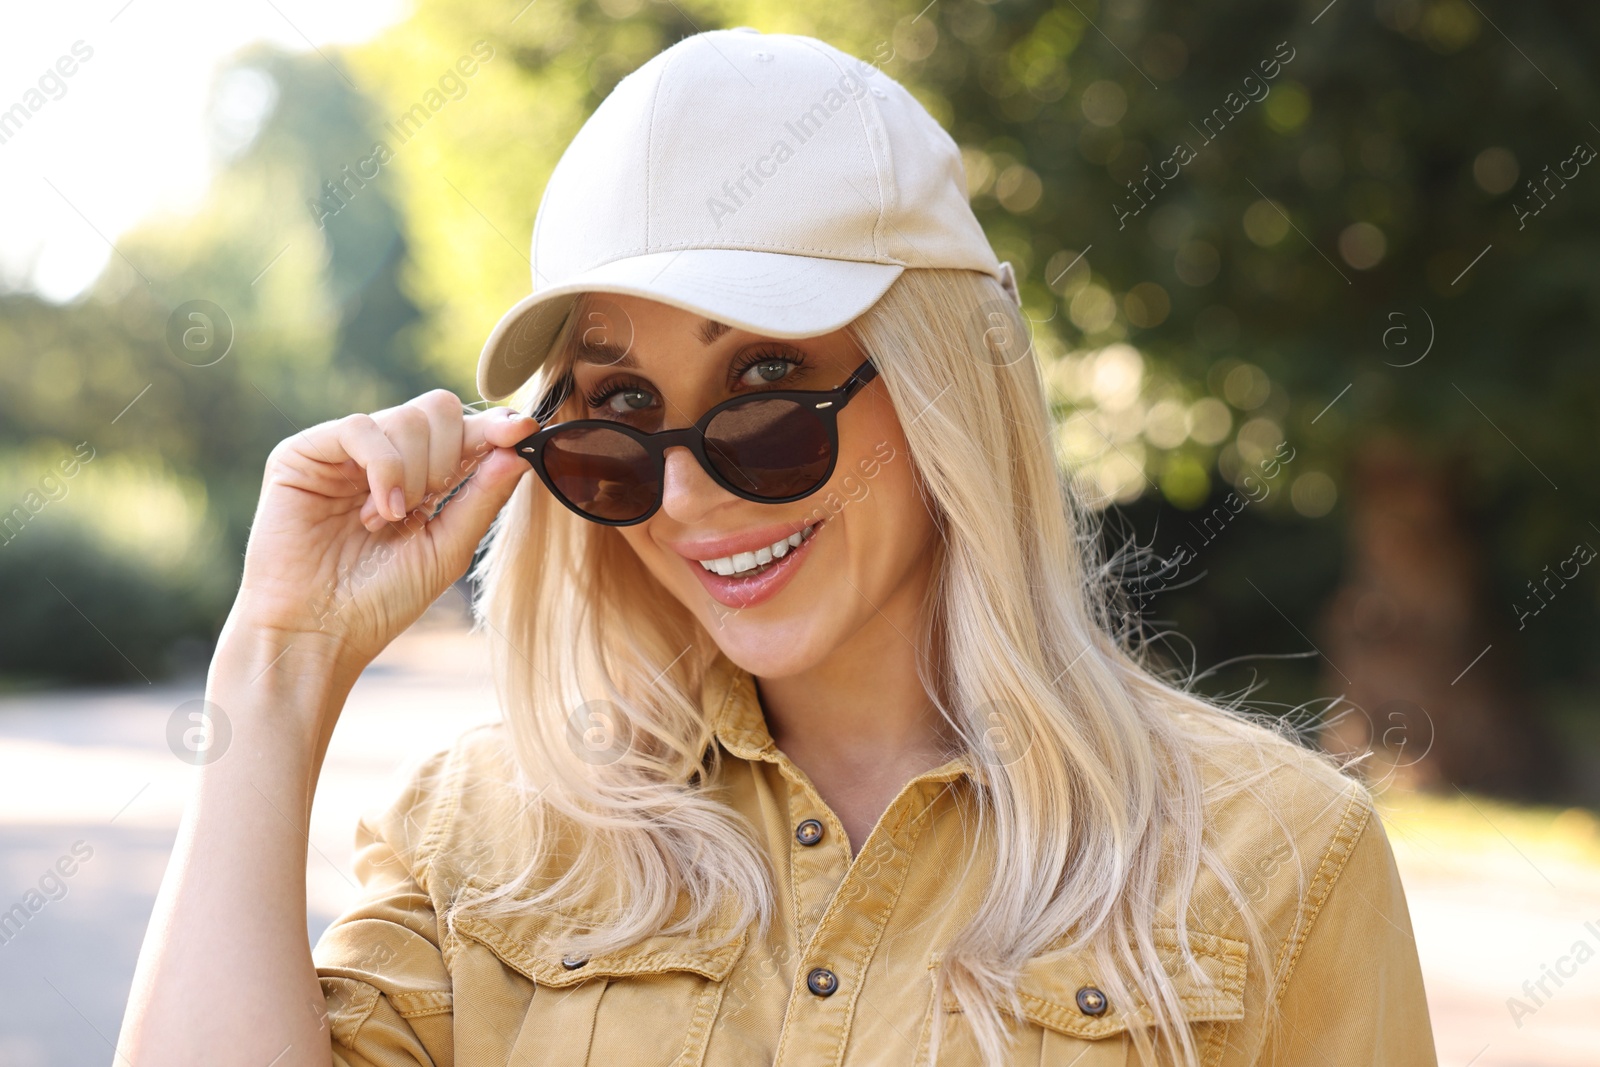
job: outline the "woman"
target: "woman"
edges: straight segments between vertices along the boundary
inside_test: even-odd
[[[469,413],[445,390],[289,437],[270,456],[239,593],[207,683],[236,734],[228,757],[202,769],[139,966],[122,1046],[134,1064],[931,1063],[1433,1064],[1427,1013],[1403,892],[1365,788],[1273,731],[1165,683],[1117,643],[1086,526],[1052,457],[1050,413],[1008,265],[997,262],[968,206],[957,146],[902,86],[820,41],[743,29],[687,37],[624,79],[580,131],[550,178],[534,229],[534,293],[508,312],[484,349],[477,383],[491,401],[526,388],[538,419],[513,410]],[[363,899],[308,951],[303,939],[305,824],[321,758],[344,698],[363,667],[468,567],[485,532],[477,613],[492,646],[505,723],[473,731],[424,764],[400,799],[357,831]]]

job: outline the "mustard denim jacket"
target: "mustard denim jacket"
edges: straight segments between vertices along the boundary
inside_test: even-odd
[[[768,939],[756,942],[754,925],[722,950],[708,948],[717,930],[650,938],[623,951],[578,962],[565,951],[558,931],[537,915],[506,920],[463,918],[449,935],[438,918],[470,866],[464,862],[496,829],[474,815],[478,792],[463,785],[503,779],[509,768],[508,747],[499,725],[473,729],[425,764],[395,804],[358,824],[356,864],[364,898],[326,930],[312,952],[325,997],[335,1063],[349,1067],[479,1067],[485,1065],[723,1067],[926,1063],[931,1027],[942,1027],[939,1065],[977,1067],[981,1063],[951,999],[934,1006],[931,965],[976,900],[973,879],[953,885],[962,850],[985,847],[962,836],[972,766],[962,757],[909,781],[852,858],[843,828],[804,775],[773,745],[749,674],[721,656],[708,674],[702,697],[724,755],[719,780],[731,805],[754,825],[776,872],[777,913]],[[1273,961],[1248,959],[1236,909],[1203,873],[1191,903],[1190,943],[1212,983],[1202,986],[1181,969],[1176,980],[1205,1067],[1275,1064],[1311,1067],[1436,1067],[1429,1017],[1405,898],[1385,832],[1367,790],[1307,753],[1274,768],[1264,788],[1299,847],[1306,875],[1299,877],[1279,822],[1244,796],[1208,813],[1208,825],[1265,919],[1276,947]],[[1140,1005],[1095,1004],[1096,975],[1087,959],[1054,951],[1029,961],[1020,978],[1022,1017],[1015,1019],[1015,1064],[1119,1067],[1137,1061],[1127,1032],[1140,1024]],[[1284,1020],[1269,1039],[1259,983],[1245,984],[1246,969],[1268,964],[1284,973],[1268,996]],[[1229,740],[1202,762],[1223,767]],[[1158,944],[1177,945],[1172,931],[1156,930]]]

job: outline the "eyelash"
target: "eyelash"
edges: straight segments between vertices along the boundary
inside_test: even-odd
[[[730,371],[730,389],[752,366],[772,362],[784,362],[790,364],[794,369],[776,384],[787,386],[801,376],[807,363],[802,354],[788,349],[779,350],[757,348],[746,353]],[[622,376],[608,382],[593,392],[586,394],[585,401],[592,410],[600,408],[613,396],[620,392],[633,391],[652,392],[651,387],[637,378]]]

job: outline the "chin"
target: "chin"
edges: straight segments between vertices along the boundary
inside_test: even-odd
[[[750,582],[709,574],[699,565],[663,548],[652,562],[652,570],[690,610],[724,654],[738,666],[759,677],[784,677],[803,673],[828,659],[843,638],[841,623],[859,599],[837,572],[843,526],[831,518],[817,521],[811,537],[787,553],[780,566],[770,565]]]
[[[810,619],[796,618],[769,625],[727,619],[719,630],[712,622],[707,629],[720,649],[733,663],[757,677],[778,678],[802,674],[827,659],[834,645],[822,626],[814,625]]]

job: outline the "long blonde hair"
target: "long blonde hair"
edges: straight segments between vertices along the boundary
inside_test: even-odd
[[[1112,1003],[1145,1003],[1162,1051],[1175,1063],[1197,1065],[1196,1046],[1153,930],[1160,921],[1176,926],[1182,965],[1200,973],[1187,941],[1189,894],[1201,869],[1211,871],[1243,916],[1252,979],[1267,984],[1268,945],[1248,899],[1204,834],[1207,806],[1260,780],[1274,746],[1293,745],[1240,710],[1198,698],[1129,649],[1111,572],[1096,548],[1096,517],[1079,499],[1054,447],[1054,421],[1036,354],[1017,345],[1029,326],[994,278],[967,270],[909,269],[848,330],[875,362],[896,411],[923,413],[903,424],[912,462],[942,534],[920,659],[924,686],[981,768],[976,821],[994,851],[982,904],[941,956],[934,991],[954,994],[988,1067],[1005,1063],[1010,1038],[1000,1011],[1017,1016],[1016,978],[1020,965],[1047,948],[1072,947],[1092,953]],[[653,933],[685,933],[709,923],[729,899],[738,907],[732,937],[756,921],[765,935],[775,907],[769,864],[742,817],[696,788],[721,758],[700,708],[700,688],[718,648],[690,611],[655,581],[616,531],[575,517],[529,477],[497,518],[474,575],[482,591],[474,606],[480,627],[493,631],[493,669],[520,780],[527,862],[449,911],[593,913],[584,906],[604,899],[611,922],[577,931],[566,943],[579,955],[617,950]],[[1203,779],[1195,755],[1221,730],[1262,755],[1220,783]],[[578,307],[530,387],[540,395],[571,366],[569,346]],[[1157,1049],[1143,1026],[1130,1036],[1147,1062]],[[1156,914],[1167,886],[1176,886],[1175,914]],[[992,751],[997,728],[1008,741],[1003,759]],[[578,740],[598,730],[600,745]],[[576,414],[576,396],[559,413]]]

